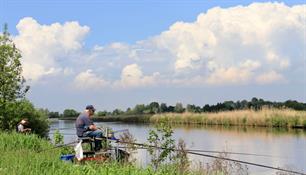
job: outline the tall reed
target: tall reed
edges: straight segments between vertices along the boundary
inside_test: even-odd
[[[263,109],[258,111],[250,110],[245,110],[229,111],[213,113],[182,113],[180,114],[176,113],[156,114],[150,118],[150,122],[154,123],[158,123],[162,121],[174,124],[185,124],[190,125],[194,124],[205,125],[213,125],[236,126],[253,126],[276,127],[284,127],[291,128],[293,127],[306,128],[306,111],[299,111],[287,109]]]

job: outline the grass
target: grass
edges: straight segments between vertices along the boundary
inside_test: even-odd
[[[174,175],[178,174],[185,175],[191,175],[196,174],[200,175],[207,174],[228,174],[222,169],[216,168],[211,170],[207,169],[205,173],[199,170],[190,170],[184,169],[183,172],[179,166],[183,166],[177,162],[168,163],[161,166],[155,171],[149,166],[142,168],[137,167],[132,163],[124,163],[126,164],[115,162],[94,163],[76,164],[63,162],[59,159],[62,149],[50,149],[54,147],[46,140],[33,135],[25,135],[21,134],[0,132],[0,150],[1,154],[0,165],[0,175],[42,175],[40,174],[48,175],[99,175],[165,175]],[[213,166],[216,163],[212,163]]]
[[[235,126],[243,126],[266,127],[274,127],[297,128],[306,128],[306,111],[299,111],[288,109],[263,109],[258,111],[250,110],[246,110],[230,111],[214,113],[180,113],[182,114],[175,113],[157,114],[151,117],[149,121],[153,123],[165,122],[173,124],[179,124],[194,125],[192,124],[201,125],[212,125]]]
[[[77,175],[93,175],[97,174],[102,175],[129,175],[133,174],[138,175],[154,175],[152,174],[161,175],[163,174],[174,175],[178,173],[174,165],[168,166],[163,166],[155,172],[150,166],[143,168],[139,168],[132,164],[120,164],[116,162],[106,162],[102,164],[93,163],[87,163],[83,165],[63,162],[59,159],[62,150],[58,149],[49,149],[54,147],[46,140],[40,138],[34,135],[26,135],[14,133],[8,133],[0,132],[0,150],[1,154],[0,165],[0,175],[42,175],[40,174],[48,175],[63,175],[61,174],[70,175],[70,174]],[[38,152],[45,149],[46,151]]]
[[[47,140],[41,139],[34,135],[25,135],[13,133],[0,133],[0,150],[2,154],[0,162],[0,175],[19,175],[23,174],[38,175],[44,174],[45,175],[59,175],[63,174],[67,175],[71,174],[75,175],[98,174],[112,175],[113,174],[153,174],[153,170],[149,168],[145,169],[136,168],[135,166],[131,165],[124,165],[112,162],[108,162],[103,164],[98,164],[90,163],[83,165],[79,165],[70,163],[66,163],[60,160],[61,150],[59,149],[49,149],[53,147]],[[47,151],[40,152],[38,151],[45,149]]]

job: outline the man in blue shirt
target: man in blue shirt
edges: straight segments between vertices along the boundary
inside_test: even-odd
[[[75,124],[76,128],[76,132],[78,137],[87,137],[98,138],[100,139],[95,139],[95,151],[96,151],[100,150],[102,146],[101,143],[101,139],[103,135],[102,131],[99,129],[97,127],[93,122],[92,119],[93,114],[94,116],[95,108],[92,106],[94,105],[88,105],[83,113],[80,114],[77,119]]]

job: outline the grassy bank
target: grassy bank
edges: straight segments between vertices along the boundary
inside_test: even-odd
[[[107,175],[118,174],[132,174],[141,175],[154,174],[152,169],[148,168],[144,169],[138,168],[132,165],[122,165],[117,163],[111,162],[106,163],[102,164],[96,164],[92,163],[84,165],[78,165],[70,163],[66,163],[60,160],[61,150],[59,149],[51,149],[54,146],[46,140],[41,139],[34,135],[24,135],[13,133],[0,133],[0,150],[1,154],[0,165],[0,175],[17,175],[21,174],[38,175],[44,174],[45,175],[63,174],[67,175],[71,174],[75,175],[96,174],[103,174]],[[50,149],[43,152],[37,152],[44,149]],[[163,171],[167,173],[166,169],[160,171]],[[157,172],[157,174],[162,174],[162,172]]]
[[[244,126],[267,127],[274,127],[297,128],[306,128],[306,111],[299,111],[287,109],[264,109],[259,111],[249,110],[229,111],[225,112],[211,113],[184,113],[180,114],[174,113],[161,114],[157,114],[151,117],[149,121],[152,123],[158,123],[162,121],[173,124],[200,125],[212,125],[235,126]]]
[[[149,166],[145,168],[138,168],[132,163],[124,164],[116,162],[111,162],[97,163],[91,162],[84,164],[79,164],[67,163],[60,160],[61,149],[52,149],[54,146],[47,141],[34,135],[27,135],[12,133],[6,133],[0,132],[0,150],[1,154],[0,165],[0,174],[3,175],[68,175],[117,175],[155,175],[171,175],[182,174],[186,175],[193,174],[205,174],[199,171],[190,171],[184,170],[183,174],[180,168],[181,167],[174,163],[161,166],[155,171]],[[212,171],[218,172],[221,170],[215,169]]]

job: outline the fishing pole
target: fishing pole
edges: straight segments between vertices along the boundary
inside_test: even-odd
[[[118,130],[110,132],[111,133],[115,134],[116,133],[122,132],[126,132],[130,130],[128,129],[120,129],[122,130]],[[59,128],[57,129],[51,129],[48,131],[59,130],[74,129],[76,128]],[[66,133],[60,133],[63,135],[74,135],[76,134]],[[49,134],[54,134],[54,132],[49,132]]]
[[[280,158],[289,158],[287,157],[271,155],[261,154],[250,153],[234,152],[221,151],[207,150],[192,149],[188,149],[185,151],[199,152],[210,153],[219,154],[223,153],[226,154],[237,155],[252,156],[263,157]],[[64,133],[61,135],[74,135],[76,134],[70,133]],[[127,129],[123,129],[125,130],[119,130],[112,133],[122,132],[126,130],[129,130]],[[51,133],[49,134],[53,134],[55,133]]]
[[[75,129],[75,127],[72,127],[68,128],[53,128],[48,131],[59,130],[64,130],[71,129]]]
[[[58,148],[71,145],[80,142],[78,141],[72,141],[74,142],[70,142],[65,144],[58,145],[48,149],[45,149],[37,151],[38,153],[43,152],[48,150],[52,150]]]
[[[183,151],[199,152],[209,153],[216,154],[229,154],[236,155],[251,156],[265,157],[274,158],[288,158],[286,157],[279,156],[269,155],[259,154],[245,153],[235,152],[219,151],[215,151],[203,150],[199,150],[187,149]],[[141,148],[139,147],[135,149],[148,149],[146,148],[145,148],[141,147],[143,148]],[[130,148],[128,147],[118,147],[121,148]]]
[[[153,148],[160,149],[164,149],[168,150],[181,152],[184,151],[188,154],[196,155],[201,156],[224,160],[236,162],[259,167],[276,170],[291,173],[303,175],[306,175],[305,173],[296,171],[289,170],[281,168],[274,167],[266,165],[256,163],[245,161],[234,159],[222,157],[206,154],[189,151],[169,148],[165,148],[156,146],[139,143],[132,142],[128,142],[120,141],[118,140],[119,143],[131,144],[141,146]]]
[[[276,170],[285,172],[303,175],[306,175],[305,173],[296,171],[279,168],[261,164],[245,161],[234,159],[222,157],[206,154],[194,152],[186,150],[183,150],[168,148],[161,147],[150,145],[139,143],[132,142],[128,142],[120,141],[119,139],[115,139],[111,138],[112,139],[106,138],[108,140],[115,141],[120,143],[137,145],[140,146],[153,148],[160,149],[167,149],[173,151],[180,152],[184,151],[188,154],[196,155],[201,156],[218,159],[236,162],[259,167]],[[50,150],[77,143],[78,141],[74,141],[69,143],[56,146],[52,148],[38,151],[39,152],[44,152],[42,151]],[[96,139],[98,139],[97,137]],[[103,139],[105,139],[104,137]]]

